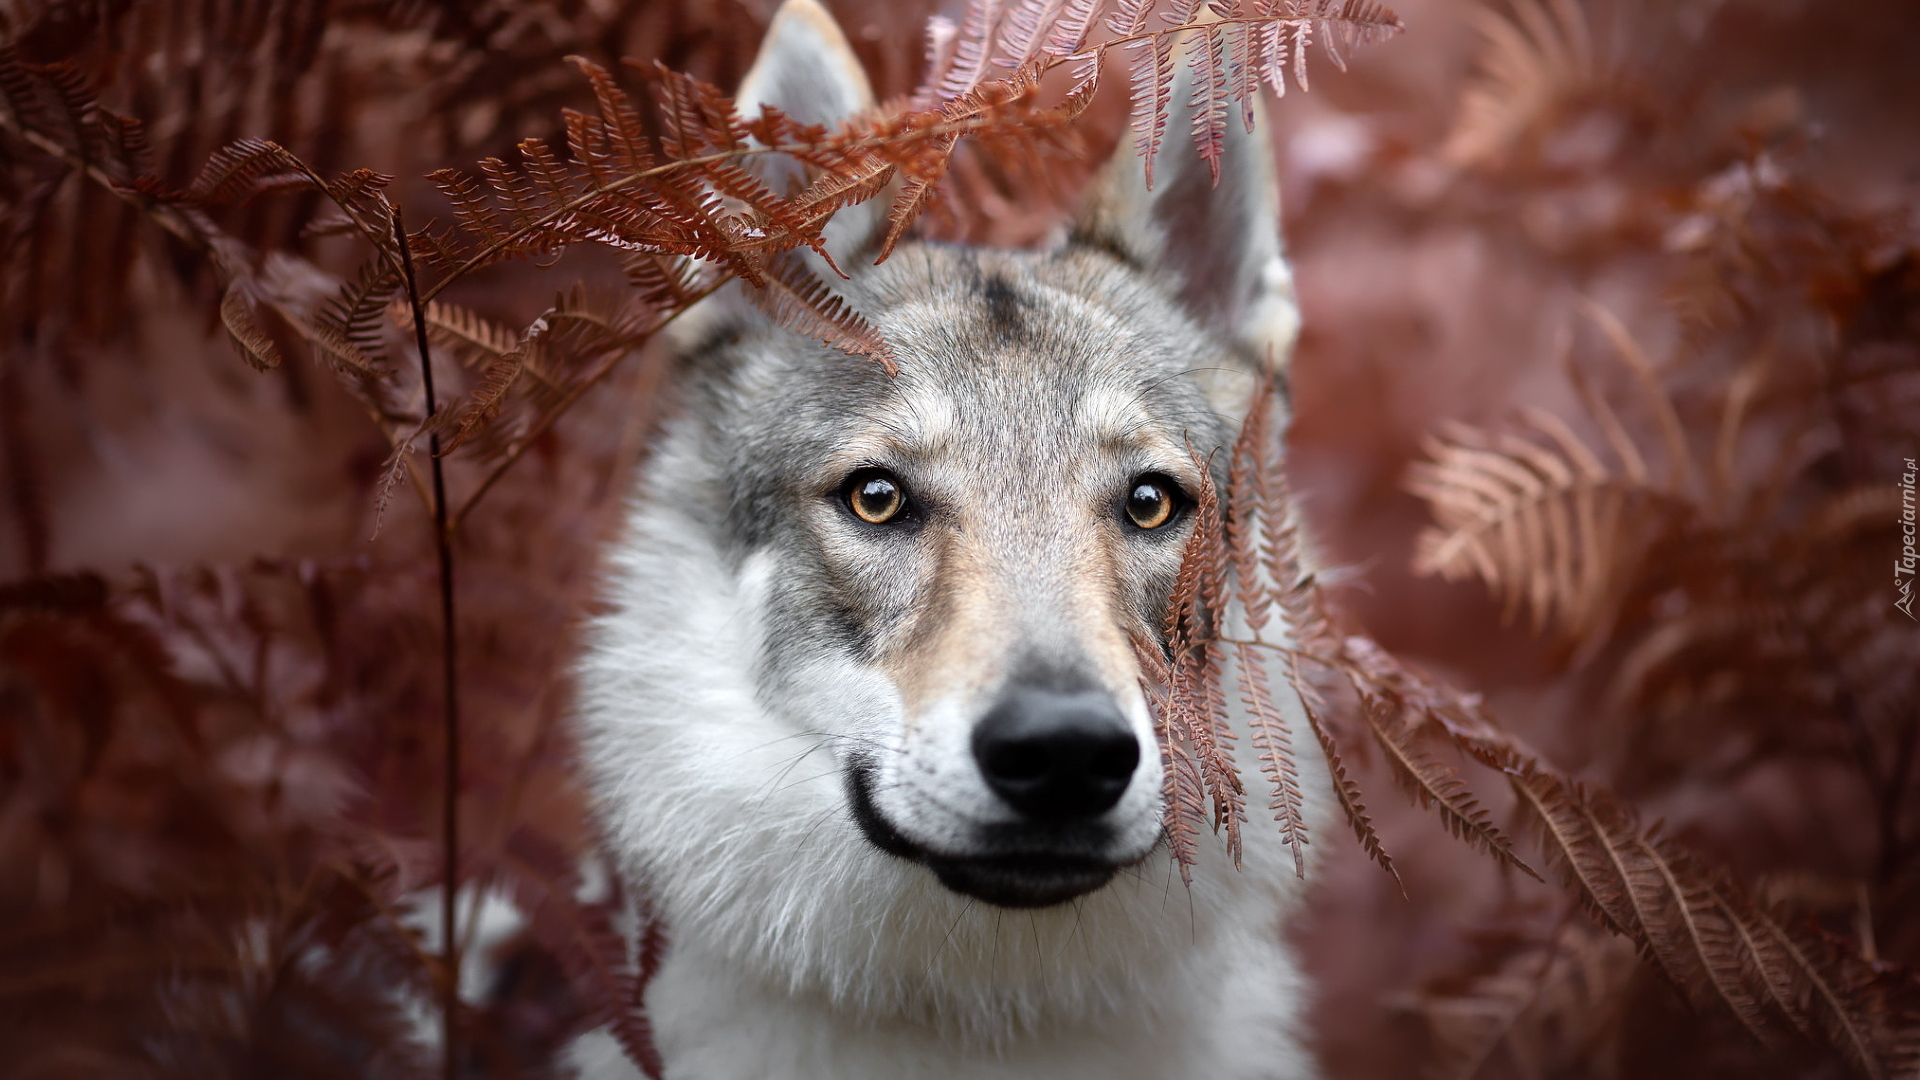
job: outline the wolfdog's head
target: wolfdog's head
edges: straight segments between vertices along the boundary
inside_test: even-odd
[[[898,376],[772,326],[748,304],[716,297],[685,338],[689,407],[651,458],[630,533],[616,553],[611,615],[602,621],[582,677],[584,752],[612,838],[685,920],[761,920],[741,930],[767,938],[810,933],[817,904],[878,904],[874,896],[957,894],[1004,907],[1046,907],[1101,890],[1162,838],[1163,772],[1132,643],[1158,640],[1205,468],[1219,468],[1256,369],[1285,359],[1297,326],[1290,277],[1281,253],[1270,149],[1233,122],[1218,185],[1188,144],[1178,107],[1149,191],[1138,159],[1123,145],[1070,230],[1038,253],[911,243],[872,266],[883,200],[837,219],[828,240],[853,280],[830,282],[893,346]],[[831,122],[871,101],[865,78],[832,20],[808,0],[784,6],[740,95],[743,110],[768,101],[809,122]]]

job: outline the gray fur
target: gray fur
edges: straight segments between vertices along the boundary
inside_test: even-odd
[[[674,1080],[760,1078],[1312,1077],[1297,1025],[1303,989],[1276,927],[1300,894],[1290,856],[1255,814],[1242,872],[1204,840],[1192,895],[1182,895],[1161,851],[1162,778],[1131,640],[1157,635],[1193,514],[1151,531],[1126,524],[1123,500],[1137,476],[1160,472],[1195,493],[1199,456],[1224,484],[1225,447],[1253,367],[1283,364],[1295,320],[1277,237],[1277,211],[1264,139],[1236,138],[1217,213],[1167,204],[1200,197],[1186,156],[1168,157],[1152,194],[1116,165],[1068,241],[1049,251],[1012,253],[915,242],[836,287],[894,346],[899,376],[774,327],[738,299],[716,298],[685,345],[689,403],[651,457],[626,536],[611,555],[607,602],[580,670],[580,742],[598,818],[622,872],[653,894],[673,944],[647,1000]],[[1147,753],[1117,806],[1030,849],[1070,853],[1124,867],[1110,883],[1060,906],[1009,912],[947,890],[927,868],[870,843],[849,801],[865,777],[871,810],[913,850],[955,858],[1030,850],[1022,821],[987,788],[967,748],[973,726],[1011,682],[1038,672],[1108,694]],[[850,54],[819,58],[825,15],[808,0],[788,0],[749,83],[756,94],[851,65]],[[911,527],[859,522],[840,498],[847,476],[872,465],[900,476],[920,509]],[[1310,739],[1298,739],[1303,776],[1318,776]],[[1324,825],[1326,800],[1311,790],[1309,815]],[[844,107],[864,86],[827,95]]]

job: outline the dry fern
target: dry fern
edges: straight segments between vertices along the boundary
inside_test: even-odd
[[[1569,781],[1497,724],[1476,701],[1421,676],[1362,636],[1341,633],[1300,565],[1277,459],[1260,457],[1243,436],[1228,474],[1236,481],[1223,512],[1208,486],[1171,604],[1166,637],[1171,664],[1144,648],[1167,764],[1169,840],[1184,873],[1211,795],[1218,825],[1227,787],[1209,770],[1205,720],[1219,709],[1227,643],[1246,653],[1274,649],[1340,677],[1351,687],[1361,720],[1401,785],[1455,837],[1536,878],[1465,779],[1433,756],[1432,747],[1449,746],[1509,780],[1520,818],[1535,825],[1549,862],[1561,868],[1565,886],[1598,923],[1632,941],[1681,992],[1703,1008],[1723,1009],[1762,1042],[1816,1039],[1869,1078],[1903,1074],[1920,987],[1907,975],[1886,977],[1852,948],[1765,908],[1729,877],[1654,828],[1646,828],[1614,795]],[[1358,790],[1347,776],[1317,692],[1296,675],[1303,702],[1325,749],[1335,791],[1368,852],[1392,869],[1365,819]],[[1299,841],[1287,799],[1290,767],[1278,737],[1259,742],[1283,833]],[[1286,639],[1232,637],[1234,609],[1251,626],[1281,612]],[[1535,496],[1512,479],[1527,469],[1491,451],[1476,451],[1475,467]],[[1509,558],[1528,570],[1554,534],[1542,526]],[[1244,430],[1265,439],[1273,387],[1264,384]],[[1258,718],[1277,713],[1254,682],[1248,715]],[[1529,457],[1534,479],[1554,472]],[[1629,468],[1645,480],[1646,466],[1635,455]],[[1556,538],[1564,544],[1583,535],[1565,529]]]

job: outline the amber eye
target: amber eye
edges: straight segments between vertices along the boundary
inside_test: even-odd
[[[1173,519],[1176,508],[1175,493],[1177,489],[1170,480],[1157,474],[1145,474],[1135,479],[1126,503],[1126,512],[1132,523],[1143,529],[1156,529]]]
[[[904,487],[892,474],[882,469],[870,468],[860,470],[851,475],[843,486],[842,494],[850,510],[862,520],[874,524],[882,524],[898,519],[907,504]]]

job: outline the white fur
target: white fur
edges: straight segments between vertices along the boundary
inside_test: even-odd
[[[1303,985],[1279,934],[1302,886],[1264,813],[1248,824],[1244,871],[1235,871],[1214,838],[1205,837],[1191,892],[1159,853],[1097,892],[1060,907],[1024,912],[995,908],[948,891],[925,869],[874,850],[847,815],[834,737],[884,738],[902,723],[899,698],[881,677],[852,665],[809,673],[813,693],[769,707],[754,694],[759,584],[780,568],[755,558],[736,577],[672,505],[643,501],[615,558],[611,614],[598,621],[582,672],[582,746],[604,828],[625,874],[647,887],[668,930],[669,954],[646,999],[670,1077],[678,1080],[1083,1077],[1293,1078],[1314,1075],[1297,1030]],[[1317,768],[1310,737],[1295,740],[1306,776]],[[1295,702],[1288,701],[1297,733],[1306,731]]]

